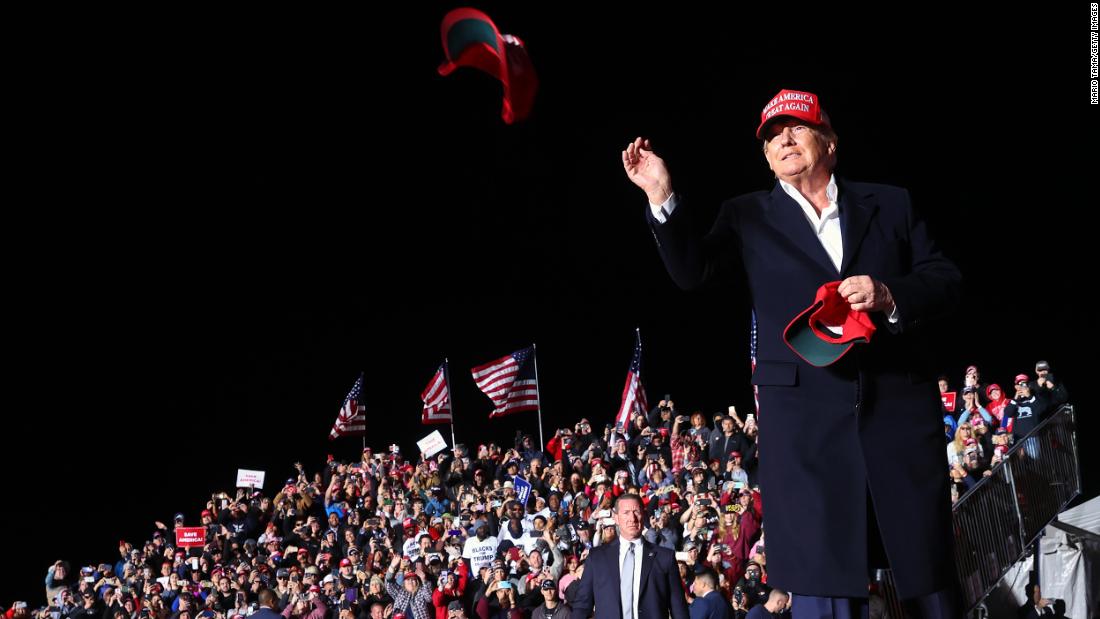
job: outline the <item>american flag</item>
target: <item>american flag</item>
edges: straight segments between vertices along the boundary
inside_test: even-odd
[[[625,432],[629,432],[631,415],[636,412],[645,415],[648,411],[648,405],[643,384],[641,378],[641,358],[642,352],[640,336],[640,331],[636,331],[636,341],[632,358],[623,389],[620,409],[616,417],[616,424],[622,427]]]
[[[329,439],[333,440],[340,437],[349,436],[364,436],[366,432],[365,423],[366,418],[364,410],[359,400],[363,382],[363,374],[361,373],[346,397],[330,433]]]
[[[481,391],[491,399],[496,408],[490,413],[490,418],[497,417],[520,411],[539,409],[538,388],[534,370],[534,347],[529,347],[472,369],[473,379]]]
[[[449,391],[446,375],[446,361],[437,370],[421,394],[421,398],[424,404],[422,418],[422,424],[449,423],[453,421]]]

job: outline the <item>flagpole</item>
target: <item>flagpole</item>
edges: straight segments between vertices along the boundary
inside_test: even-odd
[[[366,445],[366,434],[365,430],[362,436],[362,447],[365,451]],[[365,375],[365,371],[361,371],[361,377]],[[364,427],[365,429],[366,422],[365,417],[364,420]],[[360,454],[360,462],[362,457],[361,452]]]
[[[454,424],[454,410],[451,384],[449,373],[449,360],[445,356],[444,368],[444,372],[447,389],[448,400],[450,408],[450,413],[451,419],[450,423],[452,438],[452,452],[455,448],[456,442]]]
[[[640,327],[636,327],[636,334],[638,342],[639,354],[639,363],[637,376],[637,380],[643,392],[643,397],[645,396],[644,391],[644,383],[642,382],[641,369],[641,364],[642,342],[640,332]],[[648,411],[642,411],[642,415],[648,415]],[[635,404],[636,409],[639,406],[636,399]],[[648,398],[646,398],[647,404],[648,402]]]
[[[538,399],[538,417],[540,440],[540,450],[545,449],[545,442],[543,439],[543,433],[541,413],[541,395],[539,385],[537,363],[537,350],[536,345],[534,342],[532,345],[534,361],[534,366],[536,382],[536,395]]]

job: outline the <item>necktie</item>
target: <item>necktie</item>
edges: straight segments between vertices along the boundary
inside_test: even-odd
[[[628,545],[627,553],[623,561],[620,582],[620,591],[623,619],[633,619],[633,588],[634,566],[634,544],[627,541]]]

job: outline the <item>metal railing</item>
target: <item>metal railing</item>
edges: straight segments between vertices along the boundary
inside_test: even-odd
[[[969,614],[974,611],[1012,566],[1018,562],[1047,525],[1080,493],[1081,486],[1073,405],[1062,406],[1007,451],[1001,463],[953,505],[954,557],[962,600]],[[904,605],[897,597],[891,570],[878,570],[876,576],[885,606],[885,616],[895,619],[904,619],[907,615]]]
[[[969,611],[979,604],[1011,567],[1022,558],[1026,550],[1038,537],[1042,531],[1081,491],[1081,485],[1073,405],[1063,405],[1011,448],[1005,455],[1003,462],[992,469],[992,473],[959,499],[953,507],[954,555],[963,601]]]

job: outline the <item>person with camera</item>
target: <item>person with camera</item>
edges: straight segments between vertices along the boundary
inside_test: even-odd
[[[966,478],[965,482],[968,487],[972,487],[982,480],[982,478],[988,476],[992,473],[983,462],[975,441],[975,445],[968,446],[963,458],[960,463],[966,473]]]
[[[520,429],[516,434],[516,450],[519,456],[523,461],[530,462],[536,458],[541,460],[545,454],[540,450],[530,434],[523,433]]]
[[[1069,397],[1065,385],[1057,381],[1050,372],[1050,366],[1048,362],[1044,360],[1040,360],[1035,364],[1036,379],[1028,383],[1032,393],[1045,395],[1052,410],[1057,408],[1068,401]]]
[[[328,608],[325,597],[317,585],[313,585],[303,594],[292,594],[281,614],[284,619],[325,619]],[[262,604],[263,593],[261,593],[261,606]]]
[[[101,619],[104,609],[93,588],[88,587],[82,589],[79,593],[79,598],[80,604],[76,609],[69,613],[69,619]]]
[[[432,593],[429,587],[422,585],[422,577],[420,573],[408,569],[403,573],[401,586],[395,581],[397,566],[402,565],[403,557],[395,556],[386,570],[384,580],[387,591],[394,600],[394,611],[403,613],[408,619],[432,619]]]
[[[452,602],[457,601],[461,604],[466,592],[468,580],[468,567],[464,562],[460,562],[456,569],[445,570],[441,571],[436,588],[432,593],[432,603],[435,609],[436,619],[447,619],[447,610]]]
[[[995,428],[1002,426],[1004,415],[1004,410],[1010,400],[1005,396],[1001,387],[999,384],[993,383],[987,387],[986,392],[988,403],[986,407],[989,413],[993,417],[992,427]]]
[[[56,598],[63,589],[70,589],[75,581],[70,567],[68,563],[59,559],[52,564],[48,569],[45,579],[45,593],[47,602]]]
[[[730,566],[727,576],[732,578],[743,573],[745,565],[748,560],[753,538],[760,527],[752,509],[746,509],[739,503],[729,503],[723,507],[722,514],[718,529],[716,543],[721,553],[722,560]]]
[[[569,452],[574,455],[583,457],[585,453],[592,446],[596,439],[592,433],[592,429],[590,423],[586,418],[582,418],[574,427],[571,443],[572,443]]]
[[[241,542],[253,536],[258,526],[255,516],[248,510],[248,506],[239,499],[227,503],[226,508],[221,510],[218,516],[218,523],[227,529],[231,540]]]
[[[642,486],[642,490],[647,497],[658,496],[663,497],[676,489],[668,467],[666,458],[658,453],[654,452],[645,454],[646,460],[644,466],[638,471],[637,483]]]
[[[536,456],[527,461],[527,472],[522,477],[531,484],[532,497],[547,497],[551,490],[549,482],[551,478],[551,469],[545,465],[545,454],[540,453]]]
[[[669,511],[668,493],[662,493],[657,501],[658,506],[650,517],[649,524],[644,533],[645,540],[657,546],[665,547],[675,552],[679,548],[680,542],[680,534],[678,529],[674,524]]]
[[[697,494],[701,494],[714,490],[719,486],[716,477],[711,470],[704,462],[699,461],[692,463],[685,468],[685,473],[683,477],[687,489]]]
[[[988,402],[987,397],[987,385],[982,382],[979,369],[975,365],[971,365],[966,368],[964,376],[963,387],[964,392],[969,388],[975,392],[976,396],[977,404],[984,405]]]
[[[551,457],[553,462],[557,462],[568,461],[568,456],[573,444],[573,430],[566,428],[560,428],[555,431],[554,436],[547,442],[546,451]]]
[[[952,503],[956,502],[960,498],[976,483],[976,477],[969,475],[968,471],[964,464],[966,460],[965,457],[950,466],[948,473],[950,481],[950,495]]]
[[[959,423],[968,422],[972,424],[974,419],[979,418],[983,419],[987,424],[993,424],[993,417],[985,407],[980,404],[978,387],[970,386],[965,386],[962,392],[962,399],[958,406],[958,416],[956,421]]]
[[[739,489],[747,487],[749,481],[747,472],[742,466],[742,453],[739,451],[734,451],[730,453],[725,465],[725,469],[722,474],[722,480],[725,482],[732,482],[735,488]]]
[[[639,479],[638,474],[645,460],[646,446],[639,445],[637,450],[633,455],[630,451],[628,442],[622,434],[615,434],[612,443],[611,452],[608,458],[608,467],[617,473],[624,470],[632,484]]]
[[[58,619],[67,619],[79,607],[71,589],[67,587],[63,587],[60,591],[55,599],[52,603],[58,614]]]
[[[675,424],[679,424],[679,429],[686,432],[688,441],[698,441],[705,445],[709,445],[710,436],[713,430],[706,425],[706,417],[699,411],[695,411],[690,416],[684,415],[677,415],[675,418]]]
[[[517,599],[516,588],[512,581],[506,579],[494,580],[485,588],[485,594],[476,602],[476,613],[479,619],[524,619],[524,614],[518,607],[516,603]]]
[[[759,564],[751,561],[746,565],[743,577],[738,580],[735,586],[735,597],[738,590],[743,594],[743,601],[741,605],[747,610],[751,610],[755,605],[765,603],[772,588],[762,581],[762,569]]]
[[[658,405],[649,412],[646,419],[649,426],[656,429],[663,428],[667,430],[671,430],[674,418],[678,415],[670,396],[667,393],[665,398],[658,402]]]
[[[379,574],[374,574],[369,579],[363,600],[362,607],[372,611],[375,604],[379,604],[384,609],[392,605],[393,599],[386,590],[383,579]]]
[[[1046,416],[1050,409],[1050,401],[1047,392],[1040,391],[1037,393],[1032,390],[1031,382],[1026,374],[1019,374],[1014,378],[1015,394],[1011,402],[1005,406],[1005,419],[1014,419],[1013,426],[1013,435],[1017,441],[1033,430]],[[1028,446],[1029,453],[1033,458],[1038,456],[1037,447]]]
[[[981,417],[973,419],[972,426],[973,437],[977,445],[979,458],[981,465],[985,470],[991,466],[991,462],[994,452],[992,425],[986,423]]]

